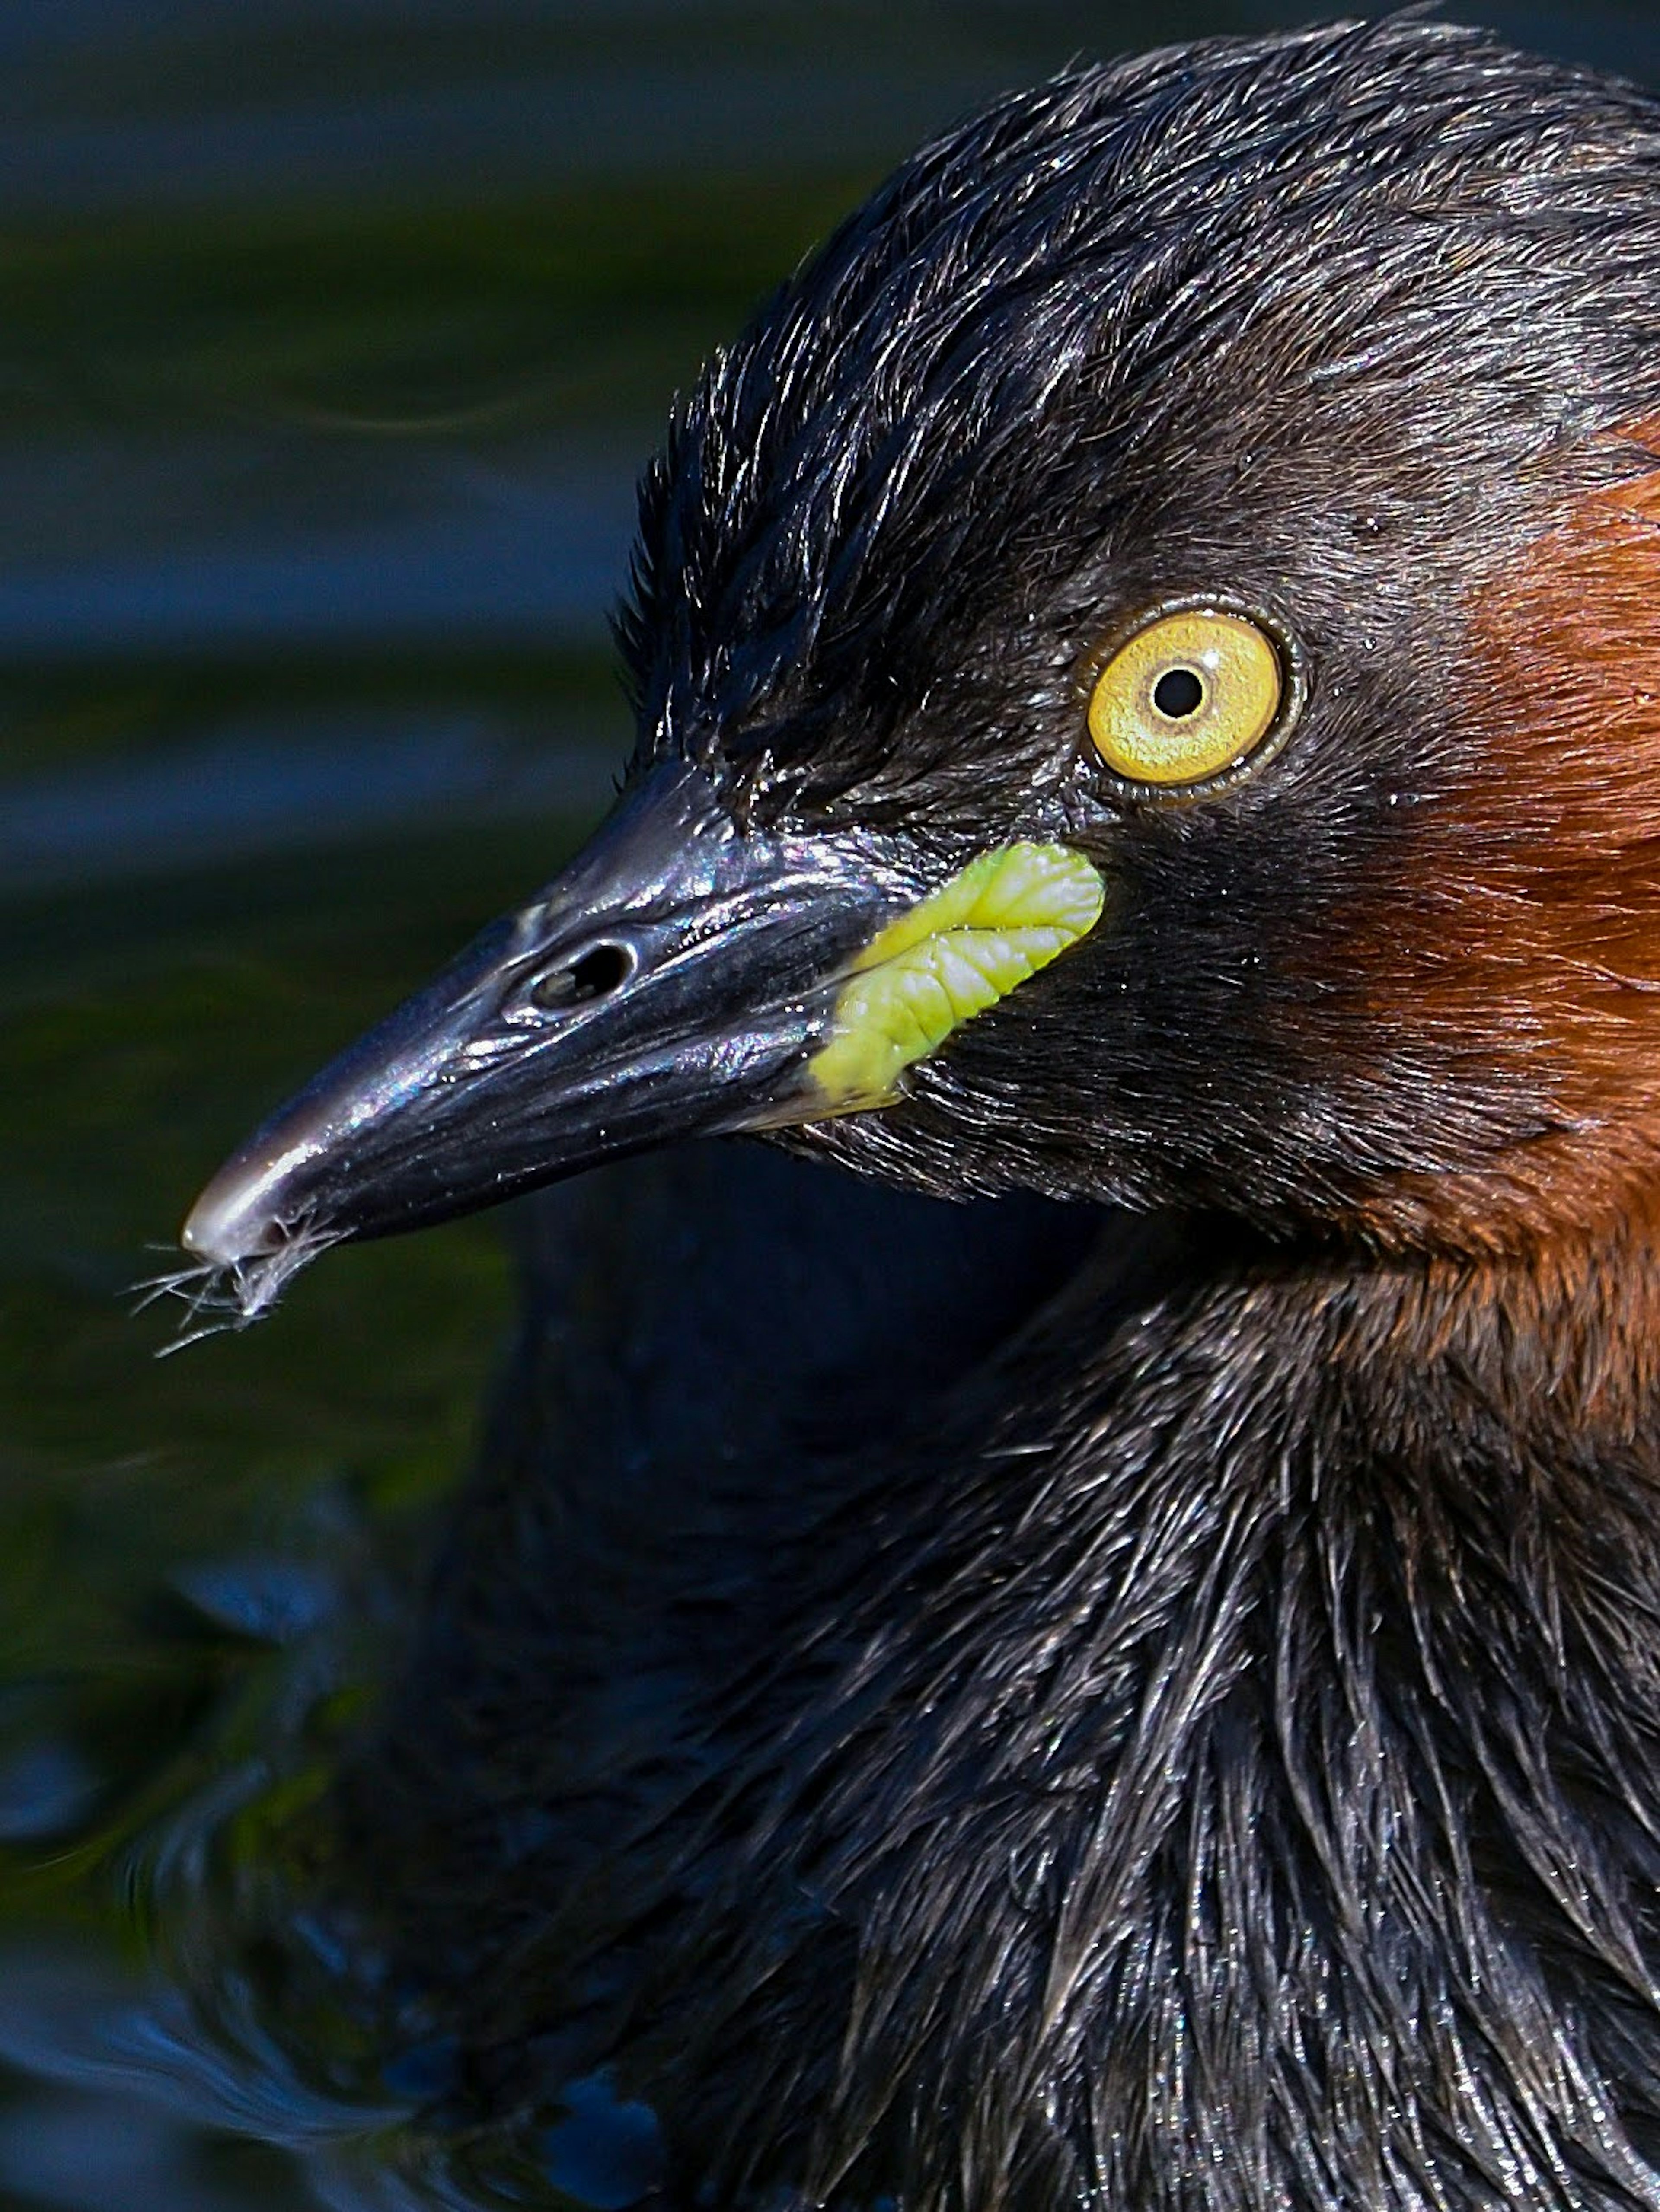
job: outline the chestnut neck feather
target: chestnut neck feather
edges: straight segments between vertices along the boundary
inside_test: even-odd
[[[1660,476],[1653,465],[1660,425],[1642,422],[1607,442],[1625,453],[1625,479],[1577,499],[1475,603],[1469,644],[1453,669],[1410,864],[1382,904],[1361,894],[1306,958],[1310,1024],[1317,1026],[1320,995],[1338,976],[1364,978],[1366,1029],[1379,1066],[1435,1070],[1434,1080],[1492,1110],[1500,1139],[1485,1158],[1435,1173],[1371,1174],[1347,1212],[1350,1224],[1383,1245],[1487,1253],[1560,1239],[1581,1247],[1632,1215],[1651,1216],[1660,1158]],[[1309,1048],[1342,1060],[1353,1045],[1310,1036]]]

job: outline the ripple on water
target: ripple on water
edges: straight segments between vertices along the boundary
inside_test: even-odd
[[[101,1866],[124,1899],[128,1942],[118,1948],[69,1935],[0,1942],[0,2062],[15,2075],[0,2112],[0,2173],[9,2188],[85,2212],[228,2212],[315,2204],[337,2212],[487,2212],[502,2206],[580,2204],[618,2212],[659,2185],[662,2160],[654,2116],[599,2075],[572,2082],[508,2115],[470,2110],[458,2087],[455,2046],[402,2014],[393,2032],[379,1960],[328,1891],[328,1782],[342,1736],[396,1627],[397,1601],[366,1568],[360,1542],[347,1575],[311,1560],[250,1555],[180,1571],[177,1588],[204,1638],[216,1631],[219,1686],[140,1814],[75,1830],[76,1816],[98,1796],[98,1780],[75,1747],[41,1735],[17,1754],[16,1795],[70,1850]],[[5,1814],[8,1769],[0,1765],[0,1821]]]

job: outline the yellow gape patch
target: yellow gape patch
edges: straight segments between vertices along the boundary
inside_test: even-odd
[[[836,1006],[830,1036],[809,1066],[830,1111],[850,1112],[890,1102],[903,1069],[932,1054],[952,1031],[994,1005],[1093,928],[1104,904],[1104,882],[1084,857],[1061,846],[1018,843],[980,855],[938,891],[885,927],[859,957]]]

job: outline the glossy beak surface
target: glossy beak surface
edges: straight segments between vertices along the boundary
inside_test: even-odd
[[[676,764],[659,769],[629,795],[567,872],[529,904],[491,926],[450,968],[333,1062],[224,1165],[197,1200],[180,1237],[187,1251],[210,1267],[236,1269],[306,1242],[382,1235],[441,1219],[665,1139],[781,1125],[826,1111],[807,1068],[849,958],[919,888],[902,858],[859,833],[794,838],[736,829],[699,770]]]

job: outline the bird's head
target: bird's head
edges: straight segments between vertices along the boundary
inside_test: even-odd
[[[250,1280],[309,1240],[411,1226],[675,1135],[762,1128],[932,1190],[1040,1188],[1420,1249],[1499,1249],[1623,1204],[1657,1166],[1660,1098],[1660,111],[1645,96],[1446,27],[1400,21],[1172,51],[1010,97],[915,156],[830,239],[684,400],[643,489],[634,598],[621,629],[639,708],[639,744],[617,811],[576,863],[283,1110],[210,1185],[186,1228],[192,1252]]]

